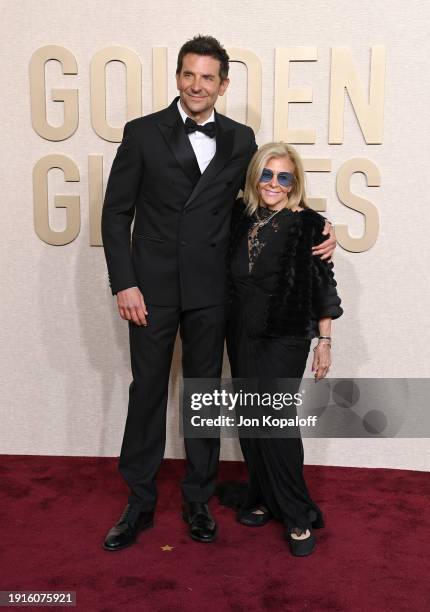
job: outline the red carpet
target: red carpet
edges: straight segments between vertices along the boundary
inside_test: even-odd
[[[159,502],[155,528],[142,534],[134,547],[115,553],[106,552],[100,547],[106,531],[117,519],[125,504],[127,491],[117,471],[117,459],[94,458],[22,456],[2,456],[0,460],[1,488],[1,515],[0,590],[76,590],[78,610],[113,612],[128,610],[169,611],[250,611],[271,610],[314,611],[427,610],[429,604],[430,546],[429,492],[430,478],[428,473],[396,470],[306,466],[306,475],[311,494],[324,512],[327,527],[317,531],[317,550],[311,557],[298,559],[290,556],[279,524],[272,522],[260,529],[250,529],[235,522],[232,511],[213,502],[211,507],[219,523],[219,540],[212,544],[199,544],[190,540],[179,514],[179,483],[183,470],[182,461],[166,460],[159,476]],[[244,478],[243,464],[223,462],[220,469],[220,479]],[[167,544],[174,548],[163,552],[161,547]]]

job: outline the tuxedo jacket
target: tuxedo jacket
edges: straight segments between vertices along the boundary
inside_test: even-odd
[[[102,214],[102,236],[112,294],[135,285],[139,287],[147,304],[177,306],[185,310],[220,304],[227,300],[227,285],[226,262],[230,232],[231,214],[238,191],[243,186],[247,167],[257,147],[252,129],[215,112],[216,132],[216,154],[202,175],[177,106],[177,97],[167,109],[125,123],[122,141],[114,159],[107,185]]]

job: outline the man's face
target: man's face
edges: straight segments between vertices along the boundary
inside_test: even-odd
[[[183,59],[181,72],[176,75],[177,86],[183,108],[191,116],[196,117],[203,121],[209,117],[219,95],[224,95],[229,83],[229,79],[221,80],[219,75],[220,63],[217,59],[211,57],[194,54],[186,54]]]

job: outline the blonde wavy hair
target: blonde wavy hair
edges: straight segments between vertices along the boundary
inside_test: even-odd
[[[304,208],[308,208],[305,187],[305,175],[302,162],[299,154],[294,147],[281,141],[268,143],[259,148],[252,158],[247,171],[243,198],[246,206],[246,214],[252,216],[257,210],[261,203],[261,199],[258,190],[258,186],[262,172],[267,163],[270,159],[277,158],[288,157],[294,165],[294,182],[291,190],[288,195],[288,208],[293,208],[297,206]]]

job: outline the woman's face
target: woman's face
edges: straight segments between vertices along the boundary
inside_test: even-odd
[[[262,204],[268,208],[280,209],[286,206],[288,202],[288,195],[294,185],[285,186],[279,183],[278,178],[278,173],[285,173],[294,175],[295,168],[293,163],[288,156],[277,158],[272,158],[267,161],[263,170],[269,170],[273,175],[270,180],[264,182],[260,180],[258,184],[258,191]],[[263,171],[262,179],[266,175],[271,174]]]

